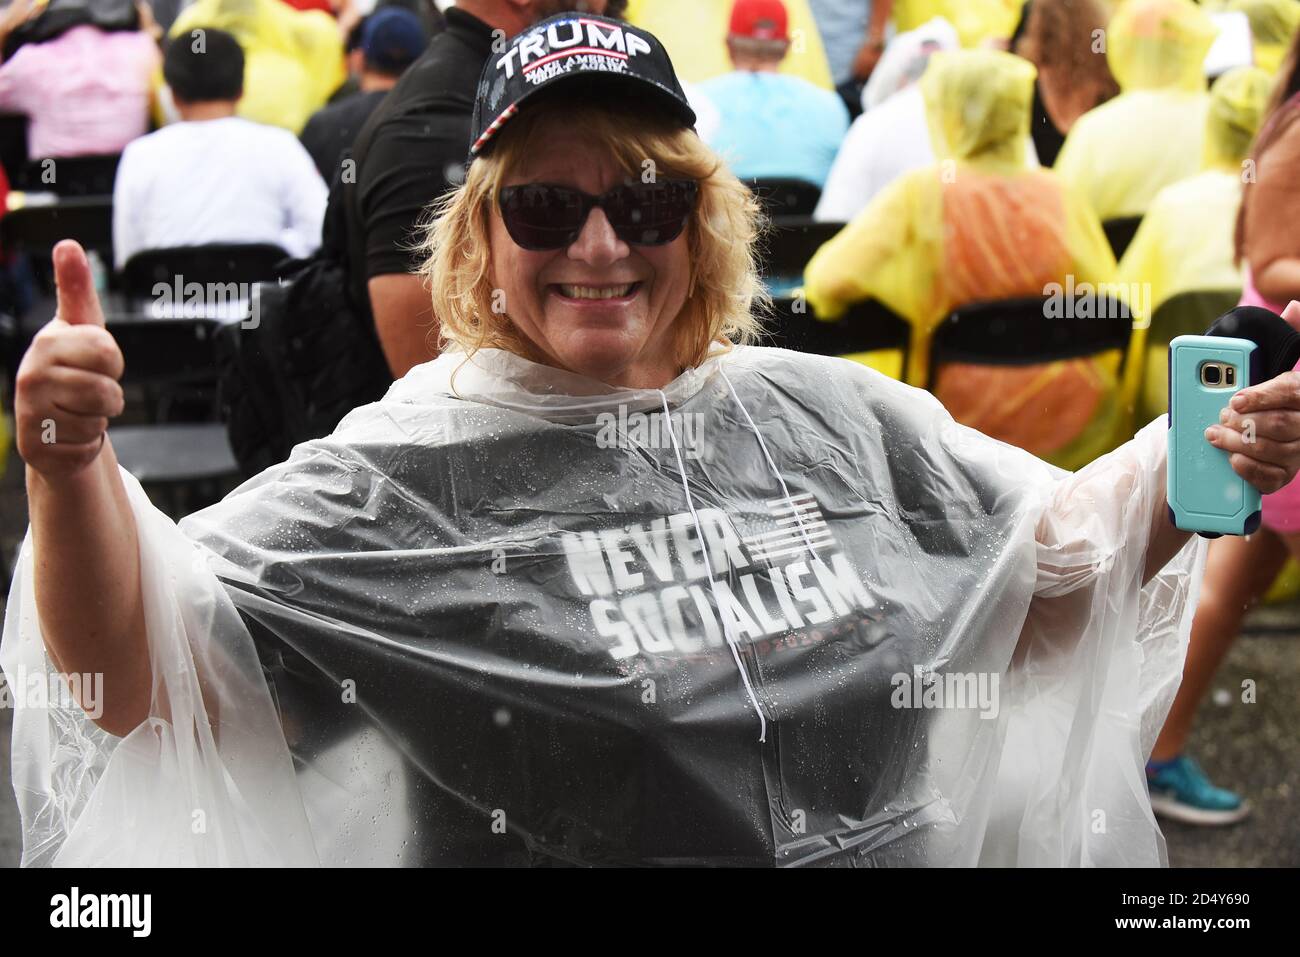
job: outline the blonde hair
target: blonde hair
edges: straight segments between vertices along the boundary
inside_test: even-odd
[[[493,305],[500,301],[491,281],[489,217],[504,180],[540,147],[539,125],[547,116],[560,118],[569,129],[580,129],[607,148],[612,158],[631,176],[640,177],[649,169],[657,176],[698,180],[699,200],[686,232],[689,249],[690,274],[686,301],[675,320],[674,359],[685,368],[701,364],[713,343],[748,344],[762,331],[754,310],[770,308],[770,300],[759,279],[754,247],[763,219],[754,195],[694,133],[665,118],[612,107],[565,99],[540,103],[511,120],[491,152],[472,161],[464,183],[431,207],[420,248],[424,256],[420,272],[431,294],[433,312],[440,324],[440,348],[452,343],[470,355],[481,348],[493,347],[523,353],[523,345],[507,314]]]

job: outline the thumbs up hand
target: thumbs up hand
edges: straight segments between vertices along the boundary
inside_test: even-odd
[[[57,314],[34,338],[21,363],[16,379],[15,400],[16,436],[19,453],[30,467],[48,478],[70,477],[89,467],[100,455],[110,418],[120,414],[125,403],[119,380],[125,368],[120,349],[107,328],[84,250],[75,242],[66,239],[55,247],[53,254],[57,292]]]

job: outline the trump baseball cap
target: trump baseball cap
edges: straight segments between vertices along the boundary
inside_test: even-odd
[[[654,35],[622,21],[589,14],[565,13],[543,20],[514,37],[504,51],[491,55],[480,78],[472,122],[471,159],[486,152],[503,126],[523,108],[548,91],[585,84],[594,90],[616,90],[627,97],[630,110],[651,104],[678,118],[686,128],[694,127],[696,119],[679,82],[667,52]]]
[[[758,40],[788,40],[788,12],[782,0],[737,0],[732,7],[729,30],[730,35]]]

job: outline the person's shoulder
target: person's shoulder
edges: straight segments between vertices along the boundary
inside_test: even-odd
[[[846,358],[799,352],[775,347],[751,346],[736,346],[724,359],[729,365],[788,383],[791,391],[815,397],[819,401],[825,398],[828,389],[846,388],[860,391],[867,390],[882,395],[905,397],[912,393],[929,394],[891,378],[865,364]]]
[[[137,137],[126,144],[122,151],[119,167],[127,162],[136,163],[143,162],[168,150],[176,142],[185,136],[185,132],[182,128],[184,124],[178,122],[164,125],[156,130]]]
[[[304,133],[309,129],[318,130],[333,123],[341,116],[347,113],[352,106],[352,102],[361,94],[352,94],[335,101],[327,103],[312,113],[304,127]]]
[[[827,421],[841,422],[847,431],[855,431],[869,418],[874,422],[896,424],[901,430],[900,435],[918,432],[941,420],[950,418],[936,398],[930,393],[890,377],[862,363],[846,358],[810,354],[769,347],[735,347],[723,367],[738,388],[745,376],[753,376],[763,383],[758,388],[775,388],[805,408],[822,411]]]
[[[1165,186],[1153,197],[1147,212],[1165,208],[1176,209],[1186,206],[1200,206],[1211,199],[1221,197],[1240,197],[1241,178],[1231,172],[1220,170],[1207,170]]]
[[[1140,113],[1144,107],[1140,101],[1132,98],[1139,96],[1137,92],[1119,95],[1087,111],[1078,117],[1067,134],[1066,140],[1093,135],[1095,131],[1126,123],[1128,119],[1135,111]]]
[[[386,115],[394,117],[407,113],[462,106],[467,99],[471,106],[476,95],[479,74],[488,57],[467,42],[461,31],[449,29],[436,33],[419,57],[408,67],[389,95],[385,104]]]
[[[291,152],[296,154],[302,151],[302,146],[297,136],[289,130],[282,127],[257,122],[236,116],[229,118],[231,122],[230,127],[234,135],[241,137],[250,142],[256,143],[258,147],[281,152]]]
[[[117,48],[135,55],[155,59],[161,59],[157,44],[151,36],[141,30],[127,30],[123,31],[111,31],[105,34],[106,40],[105,46]]]
[[[730,96],[739,84],[744,84],[743,74],[733,71],[712,77],[694,84],[695,89],[711,99],[718,99]]]

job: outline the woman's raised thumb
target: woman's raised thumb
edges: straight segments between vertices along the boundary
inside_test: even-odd
[[[103,327],[105,323],[104,315],[95,289],[91,268],[84,250],[75,240],[63,240],[56,245],[53,251],[53,259],[57,292],[57,317],[72,325],[92,324]]]

